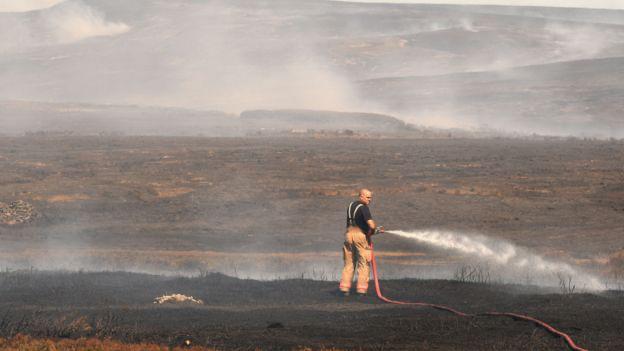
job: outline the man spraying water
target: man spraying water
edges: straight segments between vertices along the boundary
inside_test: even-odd
[[[384,232],[383,227],[377,227],[368,207],[372,199],[372,192],[366,188],[359,191],[359,199],[349,204],[347,211],[347,221],[343,251],[344,266],[341,277],[339,288],[344,296],[349,296],[356,266],[358,276],[356,290],[357,294],[362,295],[367,294],[370,271],[371,252],[370,237],[375,234]]]
[[[532,323],[555,335],[560,337],[566,342],[570,349],[577,351],[588,351],[587,349],[577,346],[569,335],[540,320],[530,316],[511,312],[503,312],[491,311],[474,314],[465,313],[448,306],[426,302],[407,302],[390,299],[382,294],[376,263],[373,252],[373,246],[370,240],[371,235],[385,232],[382,227],[377,227],[370,213],[368,206],[372,199],[372,192],[367,189],[360,189],[359,194],[359,199],[349,204],[347,214],[347,226],[343,248],[344,265],[339,288],[345,297],[349,295],[355,267],[357,267],[358,277],[356,290],[358,295],[365,295],[367,291],[370,271],[369,264],[372,265],[376,295],[382,301],[393,304],[429,307],[449,312],[461,317],[471,318],[484,317],[507,317]],[[475,252],[493,255],[503,262],[508,262],[514,255],[513,247],[508,247],[503,252],[502,256],[497,255],[498,250],[492,250],[485,244],[472,241],[469,237],[449,235],[439,235],[429,232],[415,232],[391,231],[392,234],[433,244],[437,243],[446,248],[472,253]],[[524,266],[524,259],[519,264]]]

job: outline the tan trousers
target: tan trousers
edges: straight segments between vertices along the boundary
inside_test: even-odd
[[[355,268],[357,265],[357,274],[358,276],[356,289],[358,293],[366,293],[368,289],[368,284],[370,272],[371,250],[365,234],[361,231],[359,227],[349,227],[345,234],[345,239],[343,247],[343,253],[344,267],[342,273],[339,289],[344,292],[348,292],[351,287]]]

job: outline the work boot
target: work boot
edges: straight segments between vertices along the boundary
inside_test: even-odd
[[[350,296],[350,292],[348,291],[340,291],[341,296],[346,297]]]
[[[361,292],[359,291],[356,293],[358,297],[362,297],[367,295],[367,293],[365,292]]]

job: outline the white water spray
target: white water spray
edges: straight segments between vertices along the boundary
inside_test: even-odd
[[[527,249],[521,248],[503,240],[490,238],[482,235],[468,235],[456,233],[431,230],[423,231],[386,231],[388,233],[418,241],[434,247],[457,252],[496,264],[505,270],[511,269],[516,273],[520,272],[527,275],[534,274],[534,278],[547,285],[557,285],[557,277],[562,275],[572,278],[578,287],[591,290],[601,290],[605,288],[598,278],[588,273],[582,272],[568,264],[561,262],[549,261],[531,252]]]

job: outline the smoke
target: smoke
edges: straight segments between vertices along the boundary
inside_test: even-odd
[[[600,290],[604,288],[599,279],[591,274],[582,272],[565,263],[547,260],[523,248],[518,247],[508,242],[479,235],[468,235],[456,233],[428,230],[430,231],[389,231],[388,233],[415,240],[433,247],[456,252],[492,264],[505,275],[508,281],[517,281],[533,274],[531,280],[543,285],[557,285],[559,277],[570,277],[579,287],[591,290]]]
[[[43,18],[44,26],[51,32],[56,43],[69,43],[92,37],[103,36],[113,36],[121,34],[128,31],[130,27],[124,23],[114,22],[107,22],[104,18],[102,14],[80,2],[72,2],[64,6],[52,9],[48,15]]]
[[[152,76],[151,81],[156,86],[137,86],[137,90],[113,98],[130,103],[165,105],[219,110],[236,113],[249,109],[299,109],[346,110],[357,107],[357,101],[349,80],[337,71],[331,69],[328,59],[317,50],[314,43],[321,34],[322,28],[318,26],[295,28],[286,20],[281,7],[268,4],[254,5],[246,11],[222,1],[197,5],[197,16],[183,18],[173,12],[165,18],[173,23],[186,20],[186,25],[176,28],[164,23],[162,30],[174,37],[165,41],[167,48],[159,53],[158,59],[146,56],[151,47],[162,45],[161,38],[144,37],[144,33],[139,33],[141,39],[133,51],[134,57],[143,57],[144,61],[136,60],[142,67],[147,63],[149,72],[124,60],[118,69],[127,70],[130,76],[142,72],[138,80],[145,80],[144,76]],[[154,77],[154,72],[162,72],[162,77]]]
[[[131,28],[124,23],[107,21],[103,14],[79,1],[71,1],[36,12],[23,14],[4,14],[3,19],[0,23],[0,53],[7,53],[20,52],[37,47],[41,47],[72,43],[92,37],[115,36],[126,32]]]
[[[474,22],[472,19],[468,18],[462,18],[459,20],[460,26],[460,28],[466,31],[473,32],[478,32],[478,29],[475,28]]]
[[[619,125],[615,122],[607,125],[606,119],[616,121],[619,95],[616,89],[598,91],[597,86],[604,86],[604,78],[590,71],[567,74],[565,65],[531,69],[514,67],[618,54],[624,50],[624,33],[616,27],[581,22],[536,20],[532,17],[484,15],[477,11],[432,9],[416,5],[412,11],[398,11],[392,6],[351,5],[317,2],[264,2],[192,1],[108,2],[68,0],[53,7],[34,12],[0,14],[0,53],[10,53],[0,58],[1,99],[13,100],[170,106],[237,113],[251,109],[300,109],[373,112],[395,115],[409,122],[427,126],[492,131],[565,135],[612,135]],[[362,79],[379,78],[365,83],[368,87],[362,92]],[[404,77],[404,83],[386,77]],[[588,64],[588,70],[601,66]]]
[[[0,251],[0,270],[33,269],[49,271],[88,271],[92,272],[111,271],[119,271],[174,276],[194,276],[201,272],[218,272],[234,277],[267,280],[294,278],[303,278],[317,280],[338,280],[340,276],[340,260],[338,251],[301,253],[267,252],[242,252],[202,251],[198,250],[184,251],[156,250],[152,249],[100,248],[79,240],[60,237],[48,238],[43,242],[15,245],[3,242],[3,247]]]
[[[140,7],[135,16],[124,15],[125,11],[132,12],[136,4],[107,5],[94,3],[89,6],[72,0],[38,14],[31,23],[18,17],[7,17],[10,23],[0,24],[0,51],[24,52],[25,57],[17,56],[3,76],[14,83],[0,87],[0,99],[168,106],[224,111],[236,113],[249,109],[284,109],[361,110],[349,79],[331,67],[330,61],[315,45],[325,33],[322,25],[294,26],[283,11],[283,5],[258,4],[246,9],[227,2],[184,2],[178,5],[165,2],[156,2]],[[128,31],[131,26],[133,30],[120,38],[89,41],[83,39],[98,36],[116,36]],[[45,45],[51,49],[38,53],[34,60],[27,49]],[[124,24],[115,19],[115,15],[124,17]],[[297,14],[303,10],[285,8]],[[107,20],[101,13],[107,13],[113,19]],[[51,45],[77,43],[66,47]]]
[[[163,104],[173,106],[189,106],[199,108],[207,108],[236,113],[249,109],[305,109],[328,110],[348,110],[357,106],[356,98],[347,80],[323,67],[321,60],[311,55],[300,54],[300,59],[289,60],[280,65],[263,67],[257,66],[234,51],[229,50],[228,58],[218,57],[208,58],[211,64],[202,66],[199,70],[192,69],[193,64],[183,65],[174,68],[168,73],[172,83],[154,95],[135,96],[134,101],[146,104]]]
[[[557,58],[564,58],[568,60],[581,59],[595,57],[615,43],[620,42],[624,39],[615,32],[589,25],[581,26],[579,24],[572,26],[556,22],[547,24],[544,29],[546,35],[553,44],[554,49],[553,56]]]

